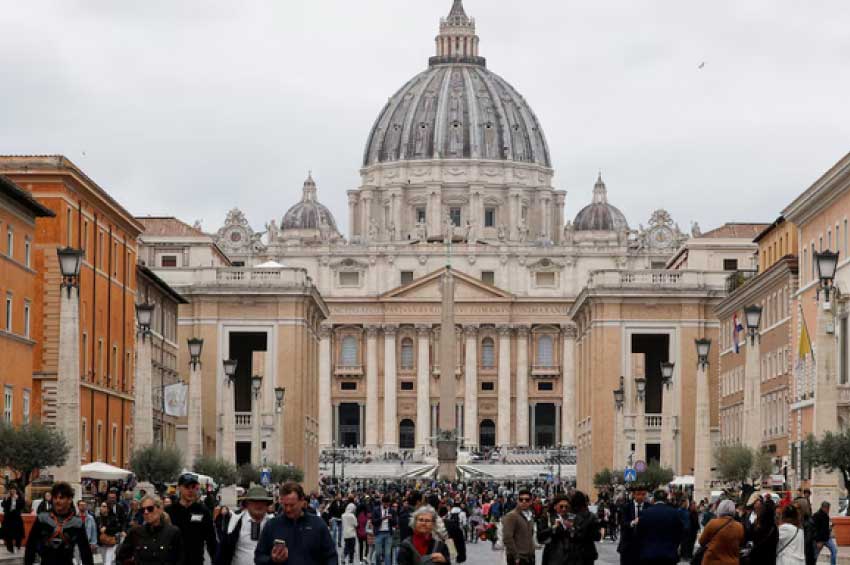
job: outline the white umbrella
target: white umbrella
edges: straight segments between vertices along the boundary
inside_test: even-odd
[[[81,478],[101,480],[126,480],[132,475],[131,471],[126,470],[101,462],[94,462],[81,466]]]

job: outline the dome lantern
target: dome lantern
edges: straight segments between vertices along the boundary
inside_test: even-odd
[[[618,232],[629,229],[624,214],[616,207],[608,203],[607,188],[600,173],[594,186],[592,203],[581,210],[575,218],[574,227],[575,231],[601,231]]]
[[[281,221],[280,234],[286,240],[292,239],[307,240],[328,240],[332,241],[341,239],[335,220],[329,209],[318,201],[317,194],[317,186],[310,172],[303,185],[302,199],[288,210]]]

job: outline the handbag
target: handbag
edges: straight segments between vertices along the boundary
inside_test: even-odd
[[[98,540],[100,544],[107,547],[111,547],[117,545],[117,540],[116,536],[111,536],[104,533],[100,533]]]
[[[713,540],[719,532],[735,520],[730,517],[728,521],[715,532],[710,539],[706,540],[706,543],[700,546],[700,548],[696,551],[691,559],[691,565],[701,565],[706,551],[708,546]]]

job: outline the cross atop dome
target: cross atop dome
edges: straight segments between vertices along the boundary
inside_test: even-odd
[[[607,188],[603,180],[602,181],[601,170],[598,175],[598,178],[594,186],[593,193],[593,198],[592,202],[595,204],[607,204],[608,201],[607,196]]]
[[[478,55],[479,47],[479,38],[476,34],[474,19],[468,17],[465,11],[462,0],[454,0],[448,16],[440,19],[440,31],[436,39],[436,56],[431,58],[430,65],[449,63],[465,63],[485,66],[485,60]]]
[[[315,182],[312,177],[312,172],[308,171],[308,176],[303,185],[303,192],[302,201],[316,201],[317,197],[317,188]]]

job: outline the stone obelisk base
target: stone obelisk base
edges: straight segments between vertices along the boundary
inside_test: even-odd
[[[457,448],[458,444],[457,439],[453,438],[441,438],[437,440],[438,452],[438,480],[454,481],[457,480]]]

